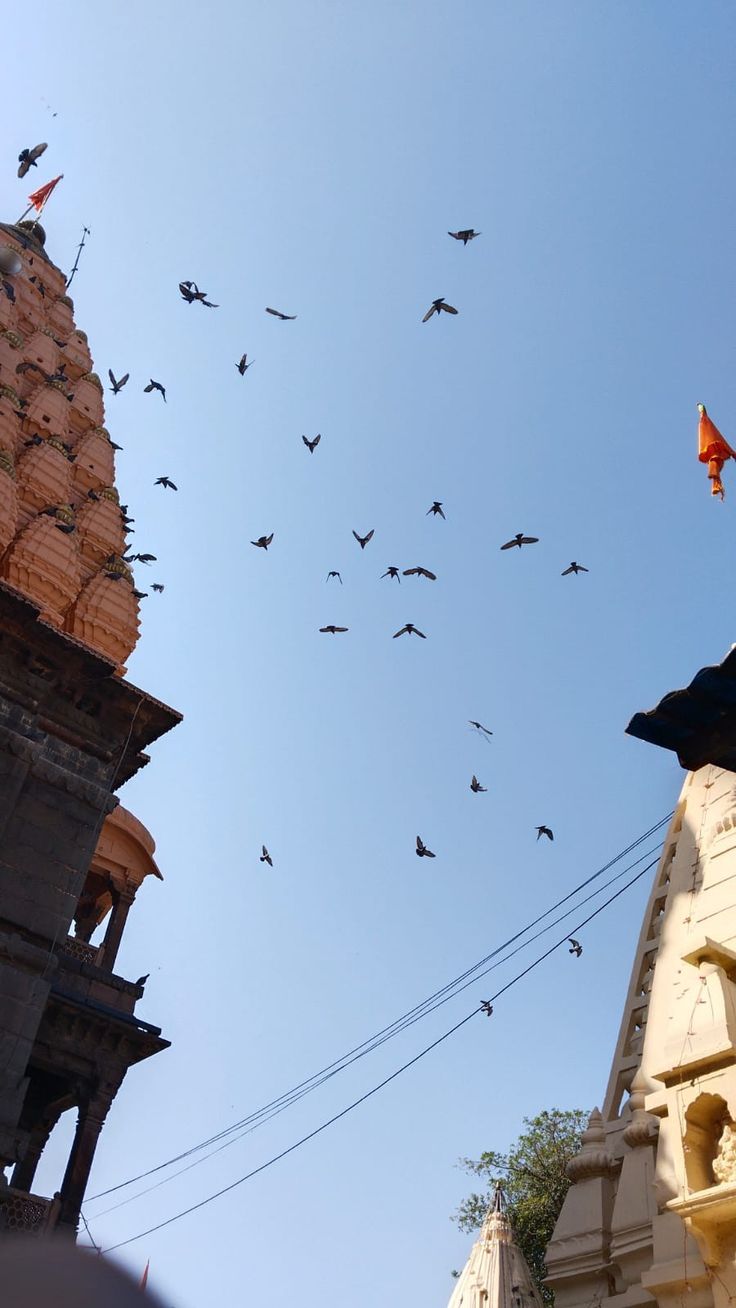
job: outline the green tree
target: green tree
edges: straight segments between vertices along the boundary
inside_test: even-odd
[[[506,1155],[493,1151],[482,1153],[480,1160],[461,1159],[461,1167],[483,1179],[486,1187],[483,1192],[470,1194],[461,1204],[454,1218],[463,1231],[474,1231],[480,1227],[492,1199],[496,1183],[500,1181],[503,1187],[517,1243],[524,1255],[545,1304],[552,1305],[555,1297],[543,1283],[546,1272],[544,1260],[545,1252],[570,1183],[566,1174],[566,1164],[578,1152],[589,1115],[585,1111],[551,1109],[531,1118],[524,1118],[524,1129]]]

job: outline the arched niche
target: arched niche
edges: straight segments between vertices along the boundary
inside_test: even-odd
[[[688,1107],[685,1114],[685,1128],[683,1144],[686,1174],[689,1191],[695,1192],[707,1189],[718,1183],[712,1168],[717,1153],[724,1125],[733,1123],[727,1102],[718,1094],[702,1093]]]

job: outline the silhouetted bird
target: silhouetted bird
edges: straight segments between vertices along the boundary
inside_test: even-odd
[[[206,299],[207,292],[200,291],[196,283],[190,280],[179,282],[179,289],[183,299],[190,304],[196,302],[200,303],[206,307],[220,307]]]
[[[437,579],[435,574],[420,566],[417,566],[403,571],[403,576],[421,576],[433,581]]]
[[[239,362],[235,365],[241,376],[251,367],[254,361],[247,363],[247,354],[243,354]]]
[[[431,513],[434,517],[438,515],[445,519],[445,515],[443,511],[443,502],[436,501],[435,500],[424,516],[429,516]]]
[[[160,485],[166,488],[169,488],[175,491],[179,490],[177,486],[167,475],[156,478],[155,485]]]
[[[3,279],[0,282],[3,291],[6,297],[11,303],[15,303],[15,292],[11,283]]]
[[[35,275],[29,277],[29,282],[35,285],[39,291],[41,297],[45,299],[46,295],[46,288],[41,278]]]
[[[554,835],[551,829],[547,825],[536,826],[537,836],[537,842],[544,834],[550,841],[554,841]]]
[[[159,391],[163,398],[164,402],[166,402],[166,391],[162,384],[151,379],[148,385],[143,388],[145,393],[149,393],[155,390]]]
[[[487,788],[481,785],[478,781],[477,777],[473,775],[470,785],[471,790],[475,793],[487,793]]]
[[[123,387],[124,387],[129,379],[129,373],[126,373],[121,379],[117,380],[114,375],[111,369],[108,369],[108,374],[112,387],[112,393],[116,396]]]
[[[382,575],[381,579],[388,577],[395,578],[400,584],[401,580],[398,567],[392,565],[388,567],[387,571]]]
[[[463,229],[456,232],[448,231],[448,235],[459,241],[462,241],[464,245],[481,234],[473,229]]]
[[[260,857],[259,861],[264,862],[269,864],[269,866],[273,867],[272,859],[266,846],[262,844],[262,854]]]
[[[349,628],[337,626],[331,624],[319,629],[320,633],[326,633],[335,634],[347,632]]]
[[[500,548],[502,550],[507,550],[514,547],[520,548],[524,545],[534,543],[538,543],[539,538],[524,535],[518,532],[515,537],[503,544]]]
[[[317,434],[315,438],[310,441],[304,434],[302,437],[303,442],[308,449],[310,453],[314,453],[315,448],[319,443],[321,438],[321,434]]]
[[[341,585],[343,584],[340,572],[335,570],[331,570],[327,575],[326,580],[327,581],[332,578],[336,577],[339,581]]]
[[[153,583],[151,588],[154,592],[159,593],[163,593],[165,588],[163,584],[157,583]]]
[[[374,534],[374,529],[371,529],[365,537],[361,537],[354,529],[352,533],[363,550],[367,544],[372,538]]]
[[[574,560],[561,574],[562,576],[566,576],[572,573],[577,574],[581,572],[588,572],[589,569],[579,564]]]
[[[430,308],[421,320],[424,324],[435,314],[439,317],[442,311],[454,315],[458,313],[457,309],[445,302],[444,297],[439,297],[433,301]]]
[[[30,149],[27,148],[22,150],[18,157],[19,163],[17,174],[18,178],[23,178],[27,173],[31,167],[36,167],[38,158],[44,153],[47,148],[47,143],[41,143]]]
[[[267,307],[265,312],[281,320],[295,320],[298,315],[289,315],[275,309]]]
[[[147,565],[154,561],[157,561],[157,557],[149,553],[137,553],[129,555],[123,555],[123,561],[127,563],[137,561]]]
[[[426,639],[425,635],[411,623],[408,623],[394,634],[393,638],[397,638],[405,634],[415,634],[422,639]]]
[[[272,532],[269,536],[262,535],[256,540],[251,542],[252,545],[267,550],[273,539],[274,533]]]
[[[134,588],[133,591],[134,597],[140,600],[144,598],[148,597],[148,593],[140,591]]]
[[[135,984],[140,987],[144,987],[146,983],[150,976],[150,974],[146,974],[138,978]]]
[[[426,847],[420,836],[417,836],[416,841],[416,854],[420,857],[425,857],[434,858],[435,854]]]
[[[493,1004],[489,1001],[481,1001],[480,1006],[480,1010],[486,1015],[490,1017],[493,1013]]]
[[[490,730],[484,727],[479,721],[469,720],[469,725],[477,730],[479,734],[482,733],[489,737],[493,734]]]
[[[583,951],[583,948],[577,940],[573,938],[569,938],[568,941],[570,948],[568,952],[575,955],[576,957],[580,957]]]

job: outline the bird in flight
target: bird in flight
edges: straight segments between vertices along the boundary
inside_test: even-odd
[[[341,585],[343,584],[340,572],[336,570],[332,570],[327,573],[326,581],[336,577],[339,581]]]
[[[522,546],[534,543],[538,543],[539,538],[530,536],[526,536],[521,533],[517,533],[515,537],[503,544],[500,548],[502,550],[507,550],[513,547],[521,548]]]
[[[319,443],[321,438],[321,434],[317,434],[315,438],[310,441],[304,434],[302,437],[303,442],[308,449],[310,453],[314,453],[315,448]]]
[[[245,372],[251,367],[254,361],[247,363],[247,353],[242,355],[241,359],[235,365],[241,376],[244,376]]]
[[[352,533],[356,540],[360,545],[362,550],[372,538],[374,534],[374,529],[371,529],[365,537],[361,537],[354,529]]]
[[[577,574],[581,572],[587,572],[590,570],[575,561],[573,561],[560,575],[565,576],[572,574],[572,573]]]
[[[458,241],[462,241],[464,245],[481,234],[482,233],[474,231],[471,227],[471,229],[464,229],[456,231],[457,232],[448,231],[448,235],[449,235]]]
[[[486,1015],[490,1017],[493,1013],[493,1006],[490,1001],[486,1000],[487,1001],[481,1001],[480,1006],[480,1010]]]
[[[416,841],[416,854],[420,857],[425,857],[434,858],[435,854],[426,847],[420,836],[417,836]]]
[[[264,863],[268,863],[269,866],[273,867],[272,859],[266,846],[262,844],[262,853],[259,859],[260,862]]]
[[[47,143],[41,143],[30,149],[27,148],[22,150],[18,157],[19,163],[17,174],[18,178],[23,178],[27,173],[31,167],[36,167],[38,158],[44,153],[47,148]]]
[[[137,561],[149,566],[151,562],[157,561],[157,557],[149,553],[137,553],[130,555],[123,555],[123,561],[127,563]]]
[[[471,780],[470,787],[473,793],[487,793],[487,788],[481,785],[478,781],[477,777],[473,775]]]
[[[117,381],[111,369],[108,369],[108,374],[112,387],[112,393],[116,396],[123,387],[124,387],[129,379],[129,373],[127,373]]]
[[[435,574],[421,566],[417,566],[403,571],[403,576],[421,576],[433,581],[437,579]]]
[[[155,485],[162,485],[163,487],[172,489],[173,491],[177,491],[178,489],[177,485],[167,476],[161,476],[156,479]]]
[[[401,585],[401,580],[398,567],[391,565],[383,575],[382,573],[381,579],[388,577],[395,578]]]
[[[148,385],[144,387],[144,393],[149,393],[155,390],[159,391],[163,398],[164,402],[166,402],[166,391],[162,384],[150,378]]]
[[[278,310],[268,307],[267,307],[265,312],[281,320],[295,320],[298,315],[291,315],[285,314]]]
[[[163,584],[159,583],[153,583],[151,589],[156,593],[163,593],[165,588]]]
[[[199,302],[206,307],[220,307],[206,299],[207,293],[199,290],[197,284],[190,280],[179,282],[179,289],[182,297],[187,303],[191,304],[195,302]]]
[[[469,720],[469,725],[477,730],[479,734],[482,733],[489,738],[493,734],[490,730],[484,727],[479,721]]]
[[[405,634],[415,634],[422,639],[426,639],[425,635],[411,623],[406,623],[401,629],[394,634],[393,638],[397,638]]]
[[[143,592],[134,588],[133,590],[133,594],[136,599],[141,600],[144,598],[148,597],[148,592]]]
[[[274,533],[272,532],[269,536],[262,535],[256,540],[251,542],[252,545],[267,550],[273,539]]]
[[[439,317],[442,311],[454,315],[458,313],[457,309],[445,302],[444,297],[439,297],[433,301],[429,309],[422,319],[422,322],[425,323],[435,314]]]
[[[443,509],[443,502],[436,501],[435,500],[424,516],[429,516],[431,513],[434,517],[438,515],[445,519],[445,515]]]
[[[537,842],[544,834],[550,841],[554,841],[554,835],[551,829],[545,825],[540,825],[535,828],[537,832]]]
[[[577,957],[581,956],[583,949],[579,942],[573,938],[568,938],[568,942],[570,946],[569,953],[573,954]]]
[[[344,633],[348,631],[348,627],[335,626],[333,623],[319,629],[321,633],[328,633],[333,634]]]

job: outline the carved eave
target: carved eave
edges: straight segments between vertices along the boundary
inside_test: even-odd
[[[41,620],[39,607],[6,583],[0,582],[0,683],[12,698],[36,715],[37,726],[66,743],[98,758],[102,764],[100,781],[114,762],[113,790],[118,788],[149,761],[144,749],[179,723],[182,715],[115,674],[115,664],[74,637]],[[126,740],[124,752],[119,757],[117,748],[110,749],[110,740]]]
[[[80,999],[64,988],[63,980],[53,984],[31,1056],[31,1065],[54,1073],[87,1078],[94,1068],[109,1069],[116,1065],[121,1071],[170,1047],[170,1042],[162,1037],[159,1028],[98,1002]]]

